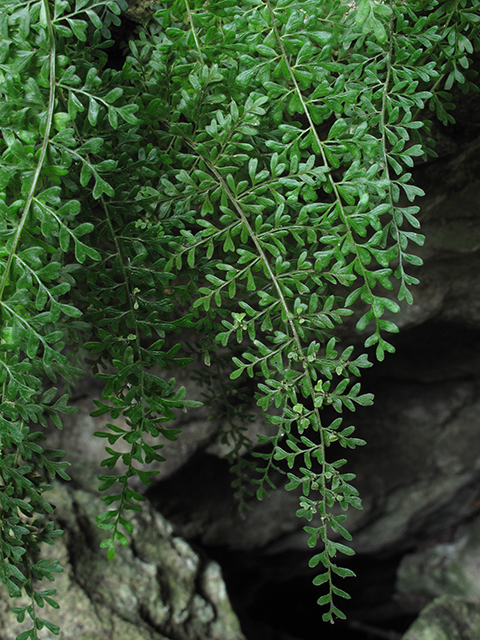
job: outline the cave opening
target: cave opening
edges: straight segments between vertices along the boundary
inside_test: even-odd
[[[350,600],[337,600],[336,605],[348,616],[346,621],[338,620],[332,625],[322,621],[323,608],[318,606],[316,601],[323,593],[322,588],[313,586],[311,579],[316,572],[308,569],[308,552],[288,551],[273,556],[263,555],[259,552],[240,552],[218,547],[209,547],[204,551],[221,565],[229,596],[240,621],[247,640],[316,640],[320,637],[324,640],[400,640],[419,613],[410,608],[395,594],[395,576],[402,555],[361,555],[348,559],[348,566],[355,571],[357,577],[337,585],[352,595]]]

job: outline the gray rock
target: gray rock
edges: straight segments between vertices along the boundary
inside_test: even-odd
[[[77,413],[63,416],[63,430],[58,430],[52,425],[46,430],[49,448],[65,450],[70,463],[69,474],[76,483],[87,491],[96,491],[99,484],[97,475],[122,474],[126,469],[120,458],[113,471],[99,465],[106,456],[105,451],[106,439],[93,436],[95,432],[110,433],[106,423],[113,422],[108,414],[96,418],[90,415],[96,408],[93,400],[102,397],[103,384],[90,375],[80,380],[74,390],[70,404],[78,409]],[[187,465],[190,459],[199,451],[205,451],[223,459],[230,450],[219,438],[220,422],[207,405],[184,412],[176,410],[176,420],[166,424],[168,428],[181,430],[176,440],[154,438],[146,433],[144,437],[149,444],[162,444],[163,448],[159,453],[166,459],[161,462],[155,461],[147,465],[137,464],[137,468],[159,472],[151,479],[157,482],[168,478]],[[176,387],[185,386],[187,399],[201,401],[205,390],[192,376],[192,372],[178,369],[173,372],[156,371],[156,374],[168,379],[174,376],[176,381]],[[258,407],[252,406],[250,411],[255,417],[254,421],[246,423],[246,434],[252,441],[256,442],[256,434],[272,435],[275,428],[265,422]],[[130,487],[141,494],[147,489],[136,476],[130,479]],[[109,445],[114,451],[128,452],[131,447],[120,438],[115,444]],[[123,417],[119,416],[114,422],[122,428],[129,429]]]
[[[363,500],[364,511],[350,510],[347,525],[354,535],[353,546],[360,553],[401,552],[417,542],[471,518],[478,511],[480,466],[480,247],[480,138],[455,149],[455,154],[415,169],[428,196],[420,200],[422,229],[427,239],[424,247],[416,250],[426,262],[422,269],[410,268],[422,281],[414,290],[414,306],[402,305],[401,313],[394,318],[402,333],[392,338],[398,351],[363,376],[362,389],[376,393],[375,405],[344,416],[344,425],[356,424],[358,436],[367,440],[367,446],[356,451],[330,450],[329,458],[347,457],[347,471],[353,471]],[[299,496],[282,490],[282,477],[275,478],[280,488],[260,504],[252,499],[252,510],[239,517],[231,488],[225,448],[218,440],[219,421],[209,419],[209,411],[204,408],[179,415],[175,424],[183,429],[176,442],[163,441],[166,461],[155,466],[161,472],[148,494],[161,513],[172,521],[177,535],[198,540],[200,544],[221,546],[246,551],[261,549],[266,553],[307,549],[304,522],[295,517]],[[155,631],[167,638],[174,624],[196,637],[207,628],[211,638],[224,637],[214,629],[223,605],[210,594],[207,577],[196,580],[200,590],[196,592],[193,577],[203,570],[197,555],[172,539],[184,552],[171,566],[172,576],[183,566],[181,589],[158,572],[156,604],[148,609]],[[474,574],[479,562],[467,554],[467,539],[462,538],[405,561],[401,581],[409,575],[410,584],[422,584],[424,598],[446,593],[440,583],[449,584],[449,593],[469,599],[480,590]],[[75,481],[83,488],[93,489],[103,454],[104,441],[92,437],[93,431],[104,429],[106,418],[91,419],[92,397],[101,395],[100,387],[87,381],[83,398],[76,398],[81,414],[67,417],[64,431],[50,434],[49,447],[67,449]],[[120,577],[115,578],[122,607],[136,610],[131,588],[120,586]],[[200,400],[202,388],[188,380],[188,373],[179,372],[179,382],[187,387],[187,396]],[[269,428],[251,400],[255,421],[249,425],[249,433],[267,433]],[[364,337],[355,334],[354,323],[346,322],[341,335],[361,346]],[[135,559],[150,568],[156,533],[145,555],[135,549]],[[107,602],[118,624],[132,624],[117,613],[105,590],[97,596]],[[149,515],[142,528],[156,527],[154,515]],[[439,636],[418,636],[418,640],[446,640]],[[205,572],[215,582],[216,568]],[[399,581],[404,594],[413,591]]]
[[[155,11],[155,6],[154,0],[128,0],[128,8],[124,13],[132,20],[139,22],[143,22],[147,18],[151,16]]]
[[[477,640],[480,636],[480,607],[467,602],[455,596],[441,596],[435,600],[423,610],[419,617],[413,624],[401,640]]]
[[[465,601],[480,604],[480,518],[477,518],[469,527],[463,527],[463,534],[451,542],[438,544],[430,548],[408,555],[403,558],[398,570],[396,588],[401,594],[418,595],[423,595],[431,598],[447,594],[461,596]]]
[[[469,493],[459,500],[458,494],[480,475],[480,404],[476,382],[459,379],[440,383],[408,383],[401,380],[391,380],[381,385],[375,406],[359,412],[350,419],[345,415],[345,426],[355,423],[359,436],[367,440],[367,446],[352,452],[343,450],[330,452],[330,458],[345,456],[349,458],[348,469],[357,474],[356,484],[363,498],[364,511],[349,510],[347,523],[354,536],[353,544],[357,552],[369,553],[407,546],[424,527],[434,527],[439,511],[450,510],[448,522],[444,517],[439,523],[443,527],[471,514],[475,508],[475,495]],[[244,550],[267,547],[270,552],[288,549],[306,549],[306,535],[302,529],[302,521],[295,517],[299,495],[279,489],[271,491],[272,496],[261,503],[252,500],[252,509],[241,518],[236,514],[226,465],[219,466],[211,456],[199,457],[174,477],[158,485],[151,493],[154,502],[174,523],[181,535],[200,538],[207,545],[227,545],[231,548]],[[194,478],[202,477],[202,485],[195,484]],[[179,502],[178,492],[186,497]],[[280,487],[284,478],[278,477]]]
[[[104,505],[98,498],[88,492],[72,489],[70,485],[56,484],[53,490],[44,495],[56,506],[55,519],[65,532],[52,547],[46,546],[42,552],[43,557],[59,560],[65,570],[55,580],[60,610],[50,609],[41,615],[61,626],[61,640],[244,640],[238,620],[232,609],[227,595],[220,568],[214,561],[202,559],[183,539],[173,536],[171,525],[147,504],[131,519],[134,529],[130,546],[118,548],[114,561],[108,562],[105,551],[98,547],[105,534],[96,527],[95,518]],[[9,599],[4,588],[0,599],[0,640],[13,640],[25,627],[25,623],[19,625],[9,610]]]

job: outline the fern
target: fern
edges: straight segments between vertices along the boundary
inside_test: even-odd
[[[107,510],[98,517],[109,559],[132,531],[127,512],[139,510],[143,498],[128,482],[135,475],[147,486],[154,472],[144,465],[161,460],[162,437],[173,441],[180,431],[169,425],[177,410],[197,406],[165,371],[189,365],[200,357],[208,368],[206,401],[226,418],[222,441],[229,446],[237,497],[247,507],[252,481],[261,500],[273,486],[272,470],[286,475],[285,489],[300,491],[298,516],[307,521],[308,545],[315,550],[309,565],[320,569],[313,583],[323,586],[324,621],[345,618],[337,599],[350,597],[337,584],[354,573],[336,562],[339,554],[353,555],[344,510],[362,506],[351,474],[343,471],[346,461],[329,454],[333,441],[347,449],[365,444],[340,417],[330,422],[321,410],[330,406],[339,414],[372,404],[372,393],[362,393],[358,379],[371,362],[339,336],[338,326],[350,315],[378,361],[394,351],[388,335],[399,331],[392,319],[401,302],[412,304],[411,286],[417,283],[415,245],[423,245],[415,199],[424,193],[411,182],[415,159],[434,154],[427,108],[446,124],[453,121],[450,88],[477,89],[469,57],[478,46],[478,0],[387,2],[361,1],[355,6],[334,1],[256,0],[232,1],[174,0],[159,4],[130,38],[121,70],[110,68],[111,29],[121,24],[125,0],[0,0],[0,212],[1,404],[0,577],[13,598],[25,591],[32,604],[12,609],[20,622],[28,615],[33,627],[17,637],[37,639],[43,627],[58,635],[58,627],[37,614],[46,603],[56,608],[53,589],[41,590],[39,581],[62,569],[56,562],[34,561],[40,542],[52,543],[60,533],[49,518],[53,508],[44,497],[49,477],[68,479],[65,452],[42,448],[43,433],[34,429],[51,421],[61,429],[61,413],[74,411],[53,384],[74,382],[83,371],[75,365],[75,351],[82,346],[90,351],[88,363],[105,388],[93,416],[110,414],[108,431],[95,434],[106,440],[105,475],[99,476]],[[242,456],[252,447],[242,422],[246,401],[239,389],[250,386],[276,435],[261,437],[255,465]],[[121,439],[130,445],[127,454],[111,448]],[[121,415],[127,428],[115,424]]]

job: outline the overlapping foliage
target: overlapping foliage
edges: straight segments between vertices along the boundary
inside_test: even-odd
[[[152,474],[144,465],[161,458],[162,438],[176,439],[175,410],[196,405],[167,373],[173,367],[185,367],[200,353],[211,384],[205,397],[224,417],[223,441],[230,444],[237,496],[245,503],[252,493],[245,482],[254,481],[260,500],[267,493],[273,468],[287,474],[286,489],[300,491],[299,517],[307,519],[308,545],[319,548],[310,562],[321,569],[313,583],[324,586],[325,621],[344,616],[336,600],[349,596],[337,582],[353,573],[335,562],[339,554],[352,555],[343,510],[362,507],[352,476],[342,470],[346,460],[328,457],[332,441],[350,449],[365,443],[341,419],[322,422],[322,408],[330,404],[339,414],[373,402],[356,381],[370,360],[339,339],[336,329],[345,317],[357,312],[356,325],[379,361],[393,349],[387,336],[397,331],[391,315],[399,310],[397,300],[412,303],[411,285],[416,283],[414,246],[423,244],[414,199],[423,192],[411,182],[414,160],[432,153],[428,109],[445,124],[453,120],[450,90],[455,82],[463,89],[475,88],[469,57],[478,46],[479,0],[361,1],[356,5],[333,0],[177,0],[129,8],[124,0],[0,0],[0,285],[1,337],[0,577],[13,598],[25,591],[32,604],[13,609],[20,622],[28,615],[33,626],[17,637],[37,639],[43,626],[58,635],[58,627],[38,615],[45,603],[57,608],[53,589],[41,589],[41,578],[51,579],[61,566],[36,557],[42,542],[52,544],[61,531],[53,529],[52,507],[43,496],[55,474],[68,480],[65,452],[44,449],[42,427],[51,421],[61,429],[61,413],[73,411],[55,386],[73,382],[82,373],[76,353],[83,346],[91,352],[86,361],[106,387],[93,415],[110,414],[103,465],[109,472],[99,478],[108,509],[97,520],[108,533],[104,545],[113,559],[116,542],[128,544],[129,514],[144,498],[128,486],[134,475],[147,485]],[[256,455],[260,467],[240,455],[250,446],[241,418],[245,407],[238,384],[251,378],[256,387],[258,404],[277,431]],[[125,43],[112,39],[126,19],[124,10],[141,21]],[[129,453],[119,453],[114,446],[119,439],[129,444]]]

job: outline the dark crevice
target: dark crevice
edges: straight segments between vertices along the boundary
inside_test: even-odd
[[[480,369],[480,330],[467,325],[453,322],[430,321],[417,327],[403,330],[397,335],[393,335],[389,339],[396,348],[396,353],[362,373],[362,387],[372,391],[377,384],[385,386],[393,381],[405,381],[409,383],[435,383],[461,379],[467,380],[476,378]]]
[[[123,14],[121,22],[118,26],[112,24],[109,28],[111,33],[112,45],[107,51],[108,57],[106,68],[110,68],[116,71],[121,71],[129,53],[129,47],[128,42],[134,36],[135,32],[138,28],[138,24],[130,19],[125,15]]]
[[[234,552],[225,548],[206,548],[209,555],[221,564],[230,598],[248,640],[318,640],[320,632],[323,640],[374,640],[381,637],[391,640],[399,640],[415,618],[424,602],[417,611],[406,610],[402,601],[396,598],[394,585],[397,568],[402,556],[396,555],[358,556],[349,560],[348,565],[357,574],[357,578],[346,581],[337,578],[338,586],[350,592],[352,600],[343,600],[336,603],[347,615],[347,621],[337,621],[333,626],[322,621],[323,609],[315,603],[322,593],[322,588],[313,586],[311,580],[315,574],[315,570],[308,570],[308,553],[291,551],[269,557],[257,552]]]

